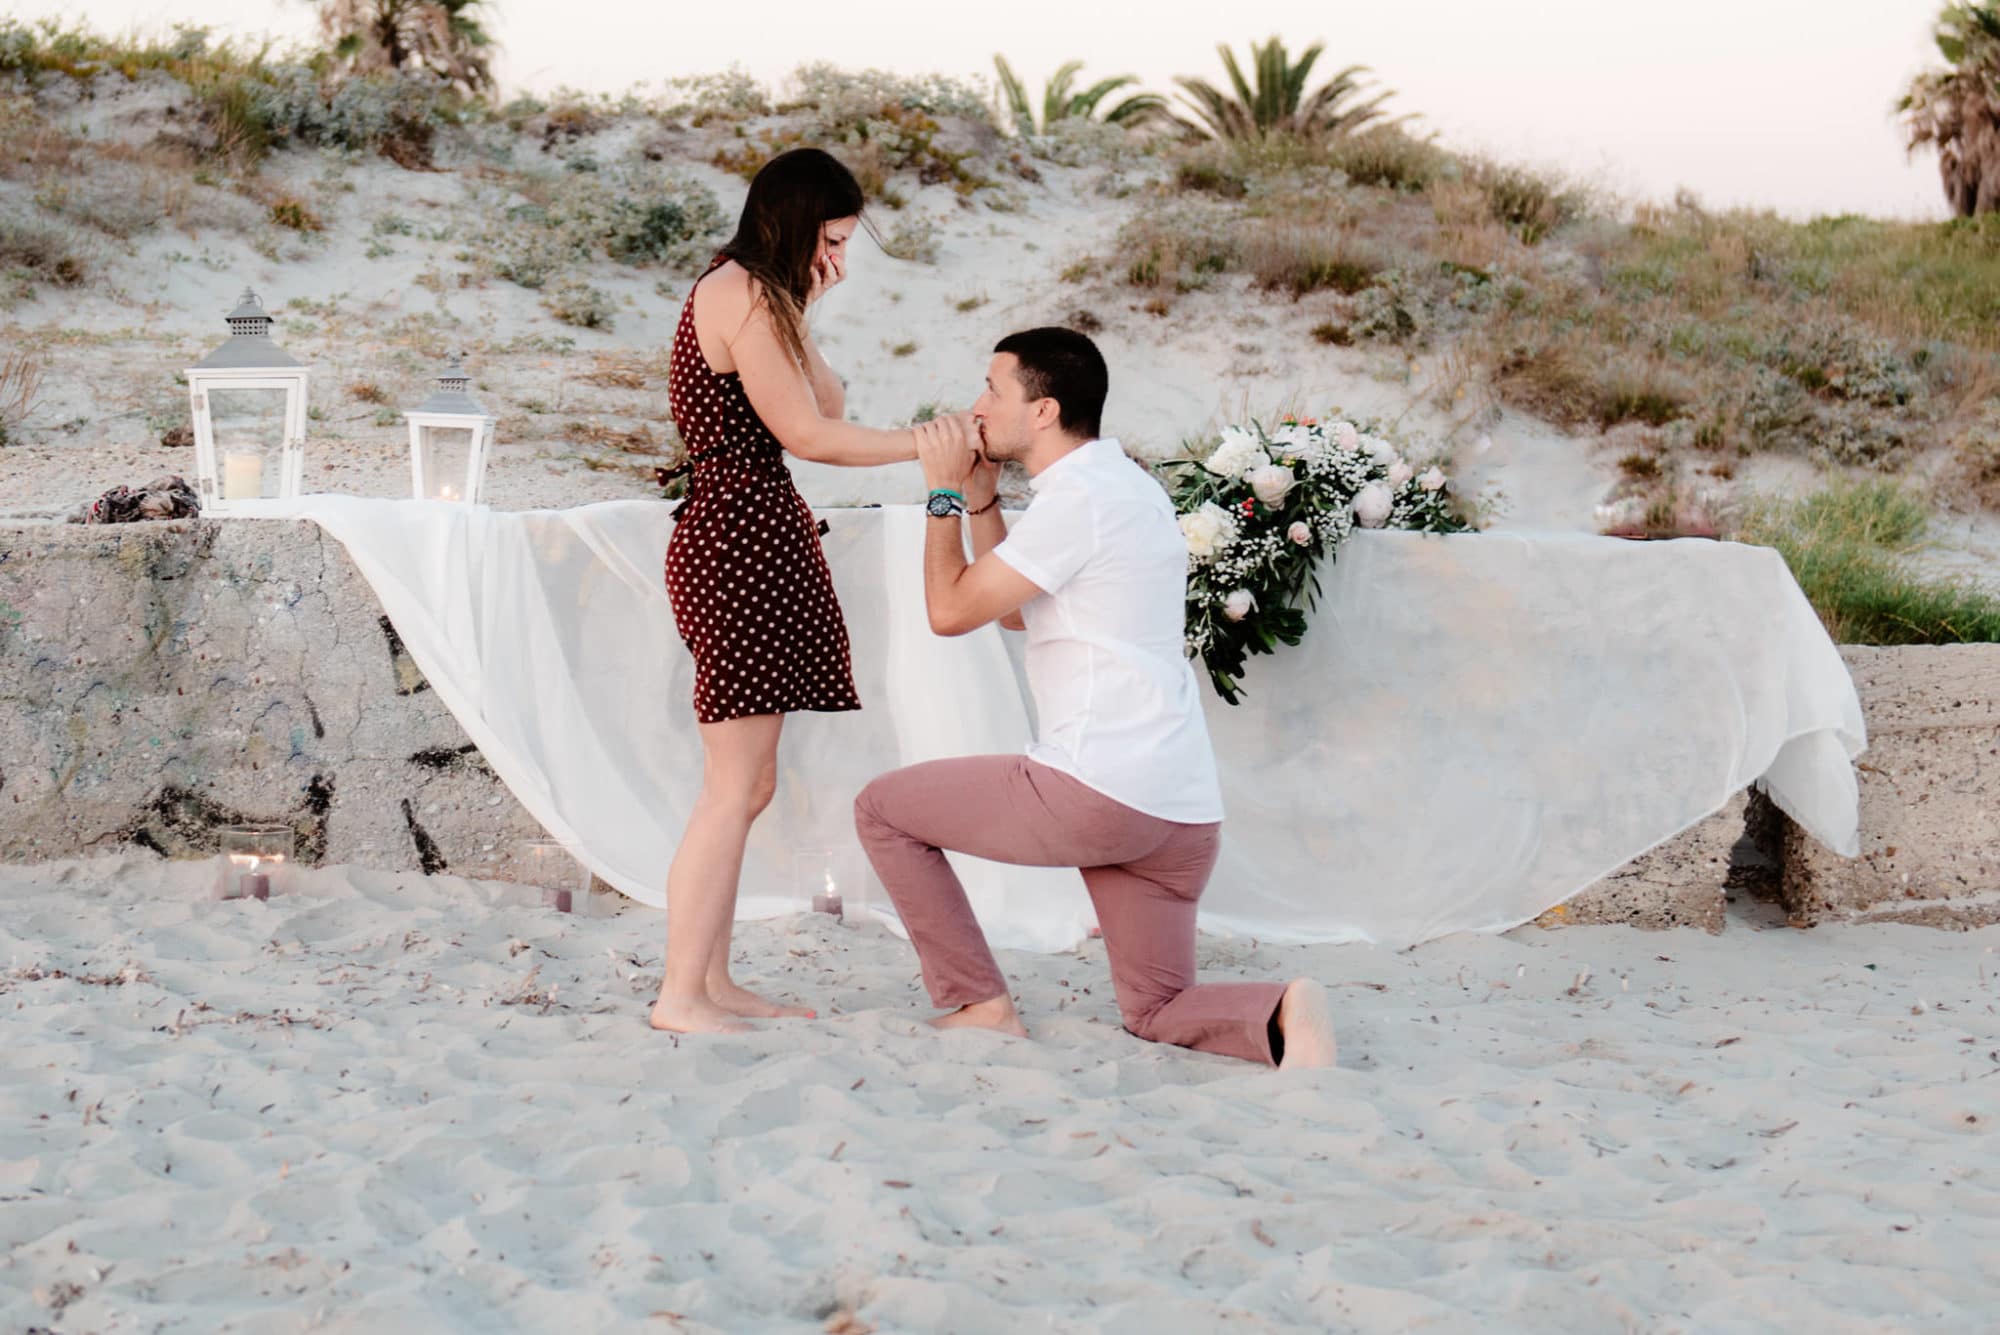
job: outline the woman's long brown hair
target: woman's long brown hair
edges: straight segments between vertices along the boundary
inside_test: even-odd
[[[776,334],[795,359],[804,364],[804,311],[814,283],[813,265],[825,223],[862,214],[866,198],[854,175],[833,156],[817,148],[796,148],[780,154],[765,164],[752,179],[736,232],[719,253],[739,265],[752,276],[767,307]]]

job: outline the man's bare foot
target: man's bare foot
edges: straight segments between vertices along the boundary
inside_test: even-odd
[[[736,1034],[754,1032],[754,1027],[706,998],[669,997],[663,994],[656,1002],[650,1014],[649,1021],[652,1029],[692,1034],[703,1033]]]
[[[729,981],[718,983],[710,981],[707,986],[709,1000],[726,1012],[739,1017],[761,1019],[794,1018],[817,1018],[816,1010],[804,1007],[786,1005],[771,1000]]]
[[[1010,996],[1004,993],[996,998],[968,1005],[928,1021],[937,1029],[983,1028],[1022,1038],[1028,1037]]]
[[[1335,1064],[1337,1048],[1334,1023],[1326,991],[1316,980],[1301,978],[1292,981],[1285,990],[1276,1017],[1283,1040],[1283,1054],[1278,1064],[1281,1070],[1329,1067]]]

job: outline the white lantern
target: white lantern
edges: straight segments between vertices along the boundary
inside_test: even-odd
[[[196,450],[196,482],[204,513],[218,516],[256,514],[274,500],[289,500],[300,495],[310,368],[285,353],[270,338],[271,319],[254,292],[246,287],[236,308],[226,318],[231,337],[186,372]]]
[[[413,495],[416,499],[478,504],[482,501],[486,463],[496,423],[468,393],[469,378],[455,356],[438,375],[435,390],[423,403],[406,414],[410,430]]]

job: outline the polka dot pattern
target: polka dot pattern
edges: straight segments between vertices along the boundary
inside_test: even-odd
[[[754,411],[736,373],[718,374],[707,363],[696,336],[691,289],[675,334],[669,374],[669,407],[693,465],[687,497],[679,506],[665,564],[665,582],[678,628],[697,665],[693,707],[700,723],[803,710],[842,711],[861,708],[853,683],[850,645],[812,513],[792,482],[781,446]]]

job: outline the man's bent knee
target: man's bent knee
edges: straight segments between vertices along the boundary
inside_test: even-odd
[[[896,781],[906,771],[898,769],[886,772],[867,783],[855,797],[854,810],[857,828],[867,822],[881,825],[889,823],[887,817],[896,805],[895,791]]]

